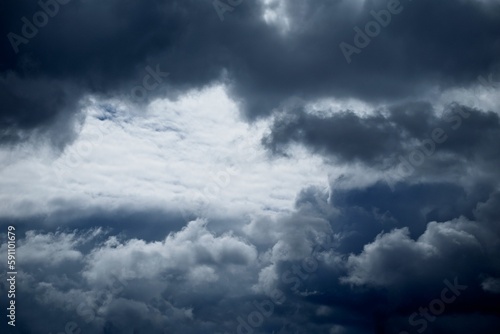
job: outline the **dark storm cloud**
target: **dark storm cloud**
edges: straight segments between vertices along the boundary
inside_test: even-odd
[[[431,103],[398,101],[423,101],[428,90],[477,85],[477,76],[489,74],[499,64],[500,6],[492,1],[400,1],[404,9],[348,64],[338,45],[342,42],[353,43],[356,26],[362,27],[373,18],[369,11],[387,9],[386,1],[287,1],[283,4],[290,21],[290,31],[267,25],[262,18],[262,4],[245,0],[221,22],[210,1],[193,0],[173,1],[149,0],[69,1],[15,53],[7,37],[9,31],[21,35],[24,15],[30,21],[41,7],[34,1],[4,1],[0,6],[2,50],[0,57],[0,141],[12,143],[28,137],[32,133],[48,133],[57,146],[72,138],[72,126],[78,125],[78,103],[87,93],[141,103],[159,96],[175,97],[187,90],[225,81],[249,118],[273,115],[273,108],[287,106],[292,97],[305,101],[323,97],[352,97],[368,102],[386,101],[391,106],[363,116],[348,110],[324,117],[310,114],[299,108],[286,109],[276,119],[263,143],[273,152],[285,153],[293,142],[344,165],[357,164],[376,172],[396,167],[401,155],[409,161],[414,150],[422,150],[429,139],[446,137],[411,175],[403,175],[390,185],[380,180],[362,188],[350,186],[353,176],[347,175],[331,182],[328,192],[311,186],[298,193],[294,211],[270,217],[233,217],[185,222],[181,214],[159,209],[94,210],[61,200],[58,207],[66,208],[50,215],[0,221],[2,231],[10,223],[19,227],[18,324],[15,333],[58,333],[81,329],[83,333],[236,333],[260,309],[256,304],[270,301],[270,292],[279,288],[284,298],[249,333],[400,333],[403,329],[414,334],[419,328],[408,319],[422,308],[441,297],[447,281],[466,286],[440,316],[426,322],[429,332],[468,333],[472,331],[496,334],[499,327],[500,279],[500,198],[498,177],[500,122],[498,114],[451,103],[440,117]],[[145,89],[145,100],[130,96],[138,86]],[[6,280],[0,276],[0,295],[6,296]],[[5,276],[6,262],[0,261],[0,270]],[[1,298],[0,308],[6,309],[6,300]],[[0,253],[7,253],[3,238]],[[118,111],[109,109],[106,118]]]
[[[342,238],[336,248],[343,253],[360,252],[364,246],[372,240],[381,232],[389,232],[395,228],[408,227],[412,237],[419,237],[425,230],[428,221],[447,221],[459,216],[473,217],[473,212],[478,202],[486,200],[493,189],[484,185],[470,191],[452,183],[426,183],[414,184],[400,183],[393,190],[386,184],[381,182],[370,186],[359,189],[335,189],[335,182],[328,200],[336,210],[328,216],[332,224],[333,232],[341,234]],[[311,203],[318,202],[318,199],[306,193],[302,193],[297,200],[297,205],[300,209]]]
[[[498,226],[498,192],[470,193],[453,184],[399,184],[393,193],[384,185],[377,184],[366,189],[336,190],[333,182],[329,194],[316,188],[305,189],[298,197],[295,212],[275,219],[267,218],[226,222],[225,232],[217,233],[201,221],[191,222],[181,230],[157,233],[155,238],[144,240],[145,232],[130,224],[109,226],[103,229],[95,228],[96,221],[110,220],[105,216],[124,217],[123,213],[103,215],[96,212],[90,220],[74,223],[68,222],[68,226],[80,226],[79,230],[56,230],[52,227],[20,234],[17,251],[22,259],[22,271],[18,278],[20,332],[63,332],[68,323],[75,324],[85,332],[104,333],[120,333],[128,330],[143,333],[196,333],[204,330],[213,333],[236,333],[241,319],[248,322],[248,316],[257,310],[255,303],[268,303],[271,297],[266,293],[274,288],[282,292],[282,301],[273,305],[273,310],[261,325],[253,328],[254,333],[329,333],[333,330],[348,333],[399,333],[402,329],[413,333],[421,327],[409,324],[408,317],[440,296],[446,285],[443,280],[467,286],[454,302],[446,305],[446,311],[427,325],[431,329],[467,333],[466,327],[458,328],[454,318],[476,322],[485,333],[495,333],[490,326],[498,326],[498,296],[494,287],[500,275],[497,258],[500,233]],[[144,229],[157,224],[155,215],[137,212],[132,219]],[[0,293],[5,293],[5,286],[1,286]]]
[[[271,133],[263,139],[263,143],[275,153],[283,153],[287,145],[294,142],[303,144],[319,153],[329,153],[339,158],[340,162],[363,162],[370,163],[381,162],[387,152],[401,152],[405,135],[402,129],[396,124],[382,115],[371,116],[363,118],[350,111],[341,112],[328,118],[307,114],[300,110],[290,115],[286,114],[276,120],[271,128]],[[397,115],[399,119],[421,122],[429,115],[425,112],[428,107],[427,105],[421,105],[421,112],[401,117]]]
[[[424,324],[426,330],[460,333],[467,333],[467,326],[461,328],[452,319],[457,318],[475,322],[483,332],[494,333],[499,326],[497,305],[500,297],[491,286],[497,285],[500,269],[495,258],[499,251],[499,239],[498,220],[489,217],[496,217],[498,191],[484,191],[478,200],[477,194],[468,194],[451,184],[400,185],[393,193],[385,186],[376,185],[367,189],[336,191],[333,183],[331,193],[328,197],[321,190],[308,189],[301,194],[297,202],[298,211],[323,217],[328,220],[336,237],[332,252],[317,256],[319,268],[311,274],[303,269],[301,274],[292,275],[289,270],[295,265],[301,266],[303,262],[292,257],[276,257],[275,271],[278,278],[275,282],[280,289],[286,292],[287,303],[300,307],[300,311],[293,317],[308,323],[309,332],[319,324],[332,323],[373,333],[399,333],[404,330],[410,333],[423,332]],[[460,292],[441,314],[431,313],[432,321],[427,320],[419,311],[423,307],[435,306],[446,287],[450,293],[449,285],[460,286]]]
[[[2,104],[0,112],[0,141],[14,143],[29,138],[32,133],[50,133],[51,144],[61,147],[74,138],[74,132],[78,124],[78,117],[73,116],[77,106],[77,100],[80,94],[69,86],[72,83],[67,83],[56,80],[41,78],[31,79],[18,77],[14,74],[9,73],[4,78],[0,78],[0,100]]]
[[[401,98],[422,93],[438,84],[442,88],[470,85],[479,75],[490,73],[495,66],[499,49],[500,22],[496,3],[473,1],[426,1],[400,2],[406,8],[348,65],[339,47],[342,41],[353,42],[355,25],[363,26],[371,17],[370,10],[380,11],[388,6],[384,1],[368,1],[359,9],[359,4],[346,1],[318,1],[306,3],[296,0],[285,2],[284,7],[290,23],[290,30],[283,34],[275,26],[266,24],[262,18],[263,6],[260,2],[244,2],[233,11],[225,13],[225,20],[221,22],[210,1],[72,1],[60,5],[57,13],[48,19],[26,43],[10,42],[7,34],[12,33],[22,36],[26,20],[33,23],[33,15],[42,10],[36,0],[21,2],[7,1],[2,4],[2,53],[0,60],[2,79],[2,110],[0,122],[5,137],[13,138],[18,130],[32,129],[49,122],[61,113],[74,114],[76,101],[86,93],[108,96],[130,97],[133,88],[148,82],[154,89],[146,91],[145,101],[160,95],[174,96],[188,89],[200,87],[221,80],[227,82],[250,118],[269,113],[292,96],[308,99],[322,97],[355,97],[368,101]],[[151,69],[168,75],[149,79]]]
[[[500,157],[500,152],[496,143],[500,142],[500,119],[497,113],[475,109],[457,104],[452,104],[446,107],[441,116],[437,116],[432,106],[428,103],[407,103],[376,111],[369,116],[360,116],[352,111],[344,111],[335,113],[330,116],[323,116],[307,113],[300,109],[292,114],[278,115],[270,129],[270,133],[263,138],[262,143],[274,153],[285,154],[289,145],[295,143],[304,145],[313,152],[332,157],[338,163],[359,163],[371,168],[382,170],[401,167],[407,170],[399,176],[461,175],[472,165],[478,166],[477,175],[483,173],[497,179],[497,167]]]

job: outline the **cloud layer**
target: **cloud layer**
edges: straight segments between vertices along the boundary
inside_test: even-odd
[[[500,9],[498,1],[452,0],[261,1],[137,0],[33,0],[0,4],[2,48],[0,63],[0,230],[14,225],[17,241],[16,328],[0,322],[1,333],[399,333],[498,333],[500,305],[500,173],[500,114],[499,93]],[[7,262],[0,261],[0,295],[7,295]],[[7,239],[2,231],[0,253],[7,254]],[[0,307],[5,310],[8,300],[1,298]]]

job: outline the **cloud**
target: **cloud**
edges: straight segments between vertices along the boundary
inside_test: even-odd
[[[311,152],[331,159],[335,164],[354,165],[359,164],[373,171],[383,172],[385,179],[393,183],[403,179],[417,179],[437,177],[442,180],[452,176],[456,178],[466,174],[476,179],[485,178],[497,179],[492,162],[499,160],[498,152],[492,148],[494,143],[500,139],[500,122],[498,113],[491,111],[484,111],[454,103],[447,105],[439,115],[428,102],[413,102],[373,110],[369,115],[362,115],[350,110],[344,110],[320,114],[306,111],[304,106],[292,113],[277,114],[267,134],[263,138],[262,143],[274,154],[287,155],[290,148],[299,145],[305,146]],[[471,166],[475,166],[476,171],[470,170]]]
[[[2,133],[9,129],[9,134],[3,136],[12,140],[20,137],[19,131],[37,128],[64,114],[67,119],[79,112],[76,103],[89,94],[129,99],[133,88],[142,83],[148,74],[147,67],[170,73],[158,88],[147,92],[144,103],[160,96],[174,96],[219,82],[230,83],[232,96],[240,103],[249,119],[269,114],[292,97],[300,97],[308,100],[327,97],[353,97],[365,101],[392,101],[411,96],[417,99],[431,93],[433,89],[443,90],[472,85],[479,75],[489,75],[497,65],[498,46],[495,42],[500,28],[495,12],[496,2],[461,1],[458,5],[453,1],[425,1],[402,3],[405,9],[356,60],[356,66],[347,64],[338,45],[343,41],[351,42],[355,34],[353,28],[372,19],[370,11],[384,9],[387,5],[382,1],[348,3],[344,1],[321,1],[309,4],[293,1],[274,6],[267,2],[257,2],[240,6],[222,23],[210,2],[194,1],[140,1],[109,1],[105,4],[94,1],[75,1],[59,6],[59,11],[25,44],[21,44],[17,54],[7,38],[3,39],[2,71],[2,105],[9,105],[1,114]],[[42,11],[36,0],[21,4],[9,3],[4,5],[2,35],[23,33],[24,17],[31,22],[34,14]],[[278,10],[283,22],[271,18]],[[26,109],[38,116],[26,119]],[[422,14],[425,13],[426,26],[422,26]]]
[[[128,240],[124,245],[111,238],[104,247],[94,250],[88,259],[88,267],[82,274],[88,281],[95,284],[108,280],[109,276],[113,274],[124,280],[150,278],[154,277],[171,270],[178,272],[186,271],[196,285],[196,280],[207,278],[199,274],[204,272],[209,274],[211,278],[217,278],[210,266],[244,266],[251,267],[256,260],[257,254],[253,247],[230,235],[216,237],[207,230],[203,221],[193,221],[180,231],[167,237],[163,242],[146,243],[141,240]]]
[[[44,223],[54,225],[77,219],[88,220],[97,212],[101,218],[106,212],[123,211],[119,218],[108,215],[107,220],[122,224],[134,224],[128,215],[138,211],[157,216],[159,225],[164,214],[177,220],[176,227],[197,216],[216,215],[240,215],[242,211],[247,213],[292,211],[295,193],[307,185],[327,184],[327,168],[319,159],[299,150],[292,166],[289,159],[270,159],[259,141],[266,127],[265,122],[250,126],[238,117],[236,106],[228,97],[222,85],[201,91],[194,91],[176,101],[158,100],[141,113],[129,108],[118,101],[89,100],[78,138],[60,154],[53,152],[49,146],[34,140],[11,149],[0,149],[0,153],[10,162],[2,167],[0,180],[3,202],[0,216],[7,218],[50,215]],[[11,195],[12,191],[24,192],[23,199]],[[80,209],[84,206],[88,208],[84,213]]]
[[[269,333],[413,333],[425,325],[429,332],[490,332],[499,327],[499,204],[498,143],[500,138],[498,37],[500,33],[499,2],[480,0],[444,1],[320,0],[309,2],[290,0],[232,1],[221,21],[212,1],[186,0],[30,1],[2,3],[1,7],[0,106],[0,231],[15,225],[17,245],[16,328],[0,323],[1,333]],[[390,5],[403,9],[377,32],[361,36]],[[433,318],[424,317],[425,309],[436,309],[451,290],[460,288],[460,295]],[[0,295],[7,295],[6,262],[1,261]],[[347,42],[360,49],[347,61],[340,46]],[[0,252],[8,252],[4,234]],[[0,309],[9,301],[1,298]]]
[[[461,217],[442,222],[419,220],[425,227],[424,232],[413,238],[403,219],[400,223],[403,227],[380,232],[355,253],[342,245],[349,244],[348,236],[354,231],[361,234],[374,235],[362,225],[349,227],[349,220],[339,219],[339,213],[354,205],[348,201],[338,202],[339,194],[332,195],[313,188],[305,190],[298,198],[295,212],[274,218],[261,216],[249,222],[237,221],[225,222],[225,233],[216,233],[219,224],[197,220],[157,241],[150,241],[97,230],[48,233],[31,231],[19,240],[19,254],[26,258],[19,279],[19,301],[31,307],[20,311],[25,328],[43,328],[48,331],[60,331],[71,319],[80,329],[98,332],[123,331],[129,328],[159,332],[166,328],[172,331],[184,330],[190,334],[200,330],[236,332],[239,317],[245,318],[256,309],[253,303],[266,301],[276,288],[283,292],[284,302],[275,305],[272,315],[257,329],[263,332],[299,330],[325,332],[343,330],[348,333],[369,333],[379,326],[389,332],[397,332],[408,328],[407,316],[440,295],[444,278],[468,286],[467,291],[432,325],[455,328],[446,321],[451,316],[476,314],[481,324],[489,324],[488,315],[494,314],[498,296],[495,289],[496,279],[500,274],[496,259],[499,239],[497,221],[482,220],[485,212],[497,211],[493,201],[499,193],[494,193],[477,207],[475,220]],[[352,194],[344,193],[347,198],[359,196],[360,190],[351,190]],[[379,215],[373,215],[373,220],[385,220]],[[392,212],[396,205],[386,215],[399,216]],[[58,317],[49,324],[45,319]],[[367,197],[366,203],[377,204]],[[43,257],[33,258],[35,252]],[[382,191],[375,186],[371,191]]]
[[[88,240],[93,238],[101,233],[100,229],[99,230],[89,231],[88,236],[76,236],[76,233],[63,233],[59,232],[40,235],[33,231],[27,231],[25,237],[18,247],[18,251],[24,262],[30,265],[43,263],[50,266],[57,266],[66,261],[78,261],[82,260],[82,253],[74,248],[79,245],[88,242]],[[50,259],[50,261],[45,260]]]

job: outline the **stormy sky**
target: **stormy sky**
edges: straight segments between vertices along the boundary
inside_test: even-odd
[[[500,329],[500,6],[499,0],[4,0],[0,5],[0,279],[1,333],[69,334],[92,333],[337,334],[498,333]],[[9,325],[8,236],[9,225],[16,229],[16,326]]]

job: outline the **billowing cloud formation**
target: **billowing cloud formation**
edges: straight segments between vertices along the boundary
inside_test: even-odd
[[[300,110],[291,115],[279,115],[270,129],[270,133],[262,142],[274,152],[283,152],[288,144],[295,143],[303,144],[315,152],[330,154],[343,163],[361,163],[371,166],[375,165],[382,167],[389,162],[397,162],[397,157],[418,148],[428,155],[438,155],[445,156],[451,154],[454,159],[446,163],[456,163],[461,159],[466,158],[474,161],[480,159],[498,159],[497,150],[491,146],[500,139],[500,119],[497,112],[483,111],[455,104],[448,106],[440,118],[429,103],[410,103],[391,107],[386,110],[376,110],[373,115],[361,116],[352,111],[341,111],[328,116],[310,114]]]
[[[500,130],[499,95],[500,7],[497,1],[461,0],[286,1],[114,0],[33,0],[1,4],[0,106],[0,230],[16,227],[16,327],[0,322],[1,333],[404,333],[498,333],[500,305],[500,180],[498,171]],[[7,264],[1,260],[0,294],[5,297],[12,286],[6,279]],[[0,253],[7,254],[8,246],[2,231]],[[0,308],[6,309],[8,300],[0,298]]]
[[[477,77],[492,74],[498,66],[500,24],[498,18],[498,4],[494,1],[415,1],[396,1],[402,13],[392,17],[391,22],[348,64],[339,45],[343,42],[355,45],[359,39],[354,28],[365,29],[366,24],[374,20],[373,11],[378,13],[387,9],[387,1],[320,1],[305,3],[297,0],[281,2],[278,15],[287,21],[286,33],[268,17],[277,8],[266,1],[240,4],[235,10],[223,13],[225,20],[221,23],[211,1],[109,1],[105,2],[76,0],[65,2],[31,0],[22,3],[8,2],[3,5],[1,34],[3,51],[0,61],[2,111],[1,115],[2,137],[10,139],[22,136],[15,131],[35,129],[65,114],[67,119],[78,110],[76,103],[87,94],[123,97],[140,103],[165,94],[175,95],[188,89],[199,88],[220,81],[227,82],[236,98],[242,102],[248,116],[268,115],[272,110],[293,97],[308,99],[327,97],[353,97],[368,101],[383,101],[411,96],[418,98],[424,97],[433,90],[469,86],[477,82]]]
[[[238,328],[249,326],[257,333],[301,331],[326,333],[335,329],[349,333],[414,331],[424,326],[425,315],[419,314],[419,308],[445,296],[448,300],[455,296],[443,312],[427,314],[434,320],[425,320],[425,326],[444,328],[449,331],[460,332],[460,326],[450,321],[451,317],[469,318],[486,332],[498,324],[496,306],[500,298],[497,285],[500,274],[497,258],[499,247],[497,192],[476,207],[470,219],[463,216],[446,221],[428,221],[423,218],[414,223],[423,227],[423,233],[412,238],[404,220],[400,221],[395,207],[380,215],[380,206],[363,215],[370,216],[370,224],[380,226],[373,231],[366,231],[364,225],[351,226],[358,217],[351,212],[361,209],[348,202],[335,204],[334,196],[328,196],[318,189],[310,189],[299,197],[295,213],[275,219],[258,217],[247,222],[235,222],[227,227],[234,232],[219,234],[210,231],[210,224],[200,220],[191,222],[179,232],[171,233],[161,241],[149,241],[112,236],[102,230],[49,233],[30,231],[19,243],[19,257],[24,258],[18,298],[23,304],[31,303],[32,315],[21,313],[24,319],[31,319],[21,325],[26,331],[41,328],[50,331],[62,330],[67,324],[96,332],[125,332],[129,330],[160,333],[184,331],[237,332]],[[360,248],[353,250],[352,238],[355,233],[374,236]],[[265,321],[252,320],[250,315],[258,309]],[[351,221],[342,218],[343,212],[350,212]],[[44,320],[58,314],[58,319],[48,323]],[[429,194],[442,187],[436,184],[434,189],[429,186]],[[407,190],[395,191],[396,198]],[[366,203],[376,204],[366,196]],[[415,206],[424,202],[417,200]]]

